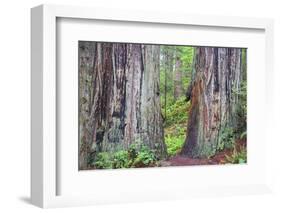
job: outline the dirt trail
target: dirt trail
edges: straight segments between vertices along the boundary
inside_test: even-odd
[[[231,155],[231,154],[233,151],[233,149],[227,149],[222,151],[217,153],[217,154],[210,158],[201,159],[197,158],[192,158],[184,156],[178,155],[175,156],[170,158],[171,159],[163,161],[159,164],[163,167],[168,166],[180,166],[199,165],[210,165],[221,164],[225,164],[226,160],[226,155]],[[244,140],[238,140],[235,148],[239,150],[241,146],[246,146],[246,141]]]

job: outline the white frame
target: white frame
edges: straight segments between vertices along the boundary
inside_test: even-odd
[[[114,202],[141,201],[134,199],[97,200],[93,197],[89,196],[56,196],[56,174],[57,176],[56,155],[56,17],[104,20],[111,20],[141,22],[146,22],[160,24],[196,25],[206,27],[220,27],[248,29],[258,29],[265,30],[266,40],[266,89],[268,94],[269,88],[273,87],[273,21],[269,19],[207,16],[196,15],[157,13],[142,11],[127,11],[108,9],[65,6],[42,5],[31,9],[31,21],[32,27],[31,34],[32,44],[31,48],[32,60],[32,86],[31,90],[32,100],[31,107],[32,111],[31,126],[32,133],[31,154],[31,199],[32,203],[43,208],[50,207],[84,205]],[[243,194],[269,192],[271,185],[270,161],[267,161],[267,170],[268,181],[264,184],[259,185],[239,186],[203,189],[198,187],[194,190],[188,192],[179,191],[175,197],[164,196],[156,198],[147,198],[150,200],[167,199],[210,195]],[[273,102],[270,95],[267,95],[267,102],[270,108]],[[268,129],[270,124],[270,116],[266,123]]]

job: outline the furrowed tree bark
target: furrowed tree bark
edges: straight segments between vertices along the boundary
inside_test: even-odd
[[[89,124],[89,118],[92,105],[92,97],[93,91],[92,84],[94,60],[96,52],[96,42],[82,42],[84,43],[79,42],[79,93],[80,97],[79,104],[79,131],[80,139],[79,144],[80,142],[79,151],[79,169],[83,169],[87,168],[88,153],[91,145],[93,128]]]
[[[160,73],[159,63],[160,51],[159,47],[152,45],[100,43],[89,42],[79,42],[79,46],[86,48],[80,48],[80,61],[86,59],[90,61],[87,67],[88,75],[84,74],[86,72],[84,67],[80,64],[79,70],[80,82],[80,88],[79,92],[80,102],[80,160],[81,158],[80,169],[87,168],[87,163],[82,159],[90,158],[94,158],[98,152],[113,152],[128,149],[129,145],[133,143],[141,143],[146,145],[156,151],[157,157],[160,159],[166,156],[166,148],[164,144],[164,138],[160,102],[160,93],[159,89]],[[95,50],[90,53],[91,49]]]
[[[186,140],[181,153],[190,157],[197,158],[209,157],[213,155],[222,147],[224,147],[226,142],[221,140],[222,135],[226,129],[233,129],[236,125],[236,121],[235,112],[238,101],[238,94],[234,91],[239,91],[241,78],[241,49],[235,48],[220,48],[198,47],[196,50],[195,55],[194,70],[191,85],[191,106],[189,114],[189,119],[188,123]]]
[[[140,109],[141,113],[140,115],[141,121],[140,126],[141,140],[150,147],[156,151],[156,155],[160,158],[164,158],[167,156],[166,151],[166,147],[164,141],[164,135],[163,122],[161,114],[160,93],[160,45],[142,45],[143,61],[143,70],[141,78],[141,96]]]

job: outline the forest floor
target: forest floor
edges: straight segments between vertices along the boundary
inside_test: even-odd
[[[226,149],[219,152],[215,155],[209,158],[202,159],[196,158],[192,158],[180,155],[177,155],[172,157],[168,160],[167,160],[160,162],[160,164],[162,167],[171,166],[179,166],[198,165],[211,165],[224,164],[228,163],[228,162],[227,156],[231,156],[233,153],[233,151],[234,149]],[[240,140],[239,139],[236,143],[236,147],[234,148],[239,152],[242,148],[246,148],[246,140],[244,139]]]

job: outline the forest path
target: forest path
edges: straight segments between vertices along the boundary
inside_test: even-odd
[[[200,165],[210,165],[225,164],[227,161],[226,156],[230,156],[233,152],[233,149],[226,149],[222,151],[217,153],[217,154],[210,158],[205,158],[201,159],[197,158],[191,158],[186,156],[178,155],[174,156],[167,160],[160,162],[160,164],[162,167],[171,166],[181,166]],[[246,140],[240,140],[236,142],[236,149],[239,150],[242,146],[245,147],[246,145]]]

